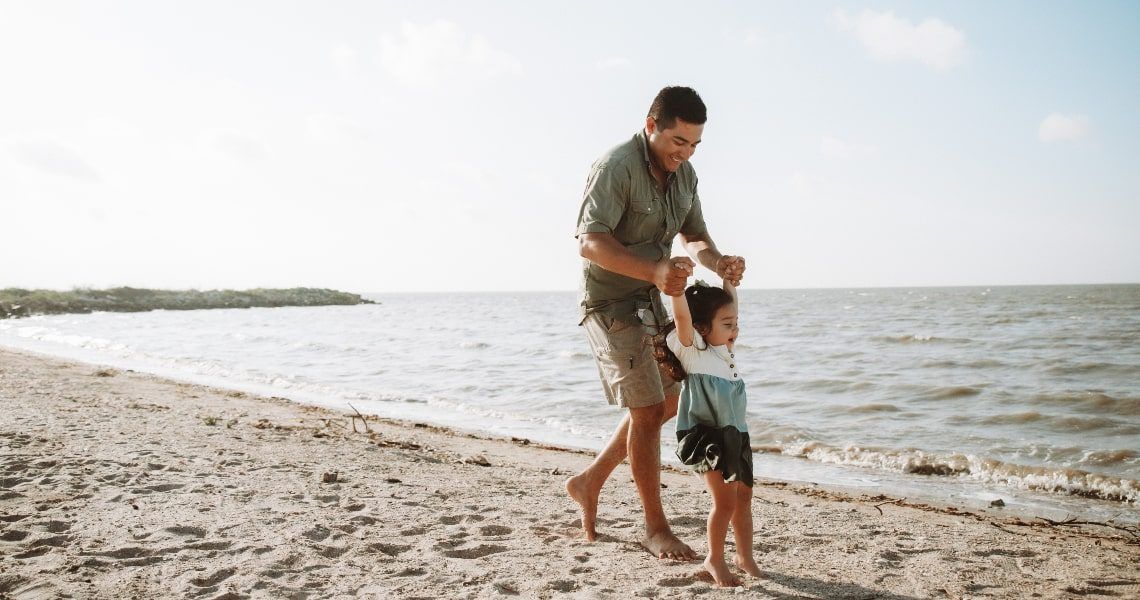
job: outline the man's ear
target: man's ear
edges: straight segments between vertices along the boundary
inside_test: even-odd
[[[656,132],[657,127],[657,123],[653,117],[647,117],[646,122],[646,127],[645,127],[647,134],[651,135]]]

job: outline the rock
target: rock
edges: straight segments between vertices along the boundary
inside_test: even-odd
[[[1003,500],[999,498],[990,502],[990,506],[993,507],[1003,507],[1006,505],[1005,504]]]
[[[338,472],[327,472],[322,474],[321,481],[322,484],[337,483],[339,480],[339,476]]]
[[[475,454],[463,458],[461,462],[465,464],[471,464],[488,467],[492,465],[485,456],[481,454]]]

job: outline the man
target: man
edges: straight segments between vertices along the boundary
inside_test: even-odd
[[[746,265],[742,257],[721,255],[707,232],[702,214],[695,172],[689,161],[701,139],[707,109],[697,93],[689,87],[666,87],[654,98],[643,128],[632,139],[608,151],[594,163],[587,182],[576,234],[583,259],[581,315],[609,403],[629,409],[610,440],[586,471],[566,481],[567,492],[580,506],[582,526],[587,539],[593,542],[599,494],[609,475],[627,456],[644,511],[646,532],[642,544],[658,558],[694,559],[694,551],[671,532],[660,499],[660,438],[662,425],[676,414],[680,385],[660,372],[647,339],[668,321],[659,293],[682,295],[695,260],[721,277],[739,283]],[[689,257],[670,257],[673,238],[679,234]]]

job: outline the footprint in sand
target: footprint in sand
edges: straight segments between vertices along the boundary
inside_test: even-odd
[[[485,520],[485,517],[475,514],[462,516],[458,515],[450,515],[441,517],[440,522],[445,525],[456,525],[462,522],[479,522]]]
[[[332,534],[331,530],[321,525],[318,525],[302,533],[303,536],[308,539],[315,542],[320,542],[325,540]]]
[[[30,535],[30,532],[19,530],[10,530],[0,534],[0,541],[11,542],[15,542],[22,541]]]
[[[474,548],[459,549],[443,552],[443,555],[451,558],[474,559],[481,558],[493,554],[507,551],[509,549],[504,546],[484,544]]]
[[[480,534],[484,536],[503,536],[511,534],[514,531],[509,527],[498,525],[488,525],[480,528]]]
[[[185,536],[199,538],[205,537],[207,532],[204,528],[191,526],[172,526],[164,529],[163,531],[180,536]]]
[[[393,544],[385,543],[374,543],[367,546],[368,550],[379,552],[392,557],[397,556],[411,549],[410,545]]]
[[[686,587],[696,583],[697,579],[693,578],[675,577],[671,578],[660,579],[656,584],[661,587],[677,588],[682,587]]]
[[[213,587],[232,576],[236,572],[236,568],[231,567],[218,570],[209,576],[199,578],[191,579],[190,583],[198,587]]]
[[[571,592],[578,588],[577,582],[570,580],[557,580],[549,582],[546,586],[549,589],[560,592]]]
[[[62,521],[50,521],[43,524],[44,530],[50,533],[63,533],[69,531],[71,527],[74,523]]]

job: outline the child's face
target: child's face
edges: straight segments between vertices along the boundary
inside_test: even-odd
[[[713,318],[709,332],[703,335],[708,344],[715,346],[726,345],[731,349],[735,342],[739,332],[738,323],[738,308],[734,302],[718,309]]]

